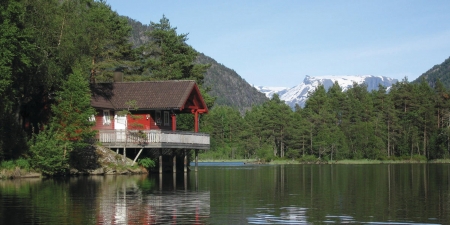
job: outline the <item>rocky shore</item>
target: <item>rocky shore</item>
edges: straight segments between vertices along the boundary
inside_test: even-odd
[[[136,164],[132,166],[133,160],[127,158],[124,160],[122,156],[113,151],[108,148],[101,146],[96,145],[95,148],[95,153],[97,157],[97,162],[93,168],[87,169],[81,169],[71,168],[69,171],[68,176],[93,175],[117,175],[144,174],[148,173],[147,169],[141,167]],[[31,178],[35,178],[44,177],[41,173],[34,171],[29,171],[18,167],[12,170],[4,170],[6,169],[0,171],[0,179],[10,179]]]

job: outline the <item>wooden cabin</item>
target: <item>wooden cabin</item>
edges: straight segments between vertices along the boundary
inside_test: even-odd
[[[96,84],[91,88],[93,93],[91,104],[96,109],[96,114],[91,118],[95,123],[94,129],[98,131],[97,140],[107,147],[114,148],[165,149],[209,149],[210,144],[209,135],[198,132],[199,128],[199,115],[209,112],[197,85],[194,81],[188,80],[172,80],[166,81],[124,82],[104,83]],[[177,115],[186,113],[193,114],[194,129],[189,132],[177,130]]]

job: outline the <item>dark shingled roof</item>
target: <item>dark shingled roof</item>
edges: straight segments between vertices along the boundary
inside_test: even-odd
[[[152,109],[174,109],[181,110],[192,92],[198,89],[194,81],[188,80],[172,80],[170,81],[159,81],[137,82],[123,82],[99,84],[94,85],[92,88],[93,95],[91,101],[91,105],[96,108],[112,109],[119,110],[126,109],[129,107],[125,104],[131,100],[136,100],[137,106],[139,110]],[[202,100],[203,107],[206,108],[206,106]]]

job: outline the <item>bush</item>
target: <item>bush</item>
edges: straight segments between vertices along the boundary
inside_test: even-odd
[[[155,167],[155,163],[152,159],[148,158],[142,158],[144,159],[139,159],[138,161],[138,165],[146,168],[150,168]]]
[[[10,170],[14,169],[17,167],[21,168],[22,169],[28,170],[30,169],[30,165],[28,160],[23,158],[20,158],[16,160],[10,160],[1,162],[0,167],[1,169],[5,169]]]
[[[9,161],[5,161],[1,162],[0,167],[3,169],[9,169],[7,170],[13,169],[15,168],[15,164],[13,160],[7,160]]]
[[[320,161],[316,156],[312,155],[306,155],[302,156],[300,159],[299,157],[299,162],[307,163],[306,162],[312,163]]]
[[[413,155],[411,158],[411,160],[419,162],[426,162],[427,160],[427,158],[423,155]]]
[[[61,135],[51,127],[40,132],[39,134],[34,136],[30,142],[31,162],[34,168],[38,169],[45,175],[51,175],[62,174],[66,172],[69,168],[69,153],[72,149],[71,142],[62,140]]]
[[[275,157],[274,155],[272,146],[268,145],[262,145],[261,148],[256,151],[256,155],[259,159],[263,161],[268,162],[269,162],[276,158]]]

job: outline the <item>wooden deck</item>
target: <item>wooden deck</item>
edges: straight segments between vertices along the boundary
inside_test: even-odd
[[[189,132],[177,131],[153,130],[99,130],[97,137],[97,141],[110,148],[148,148],[171,149],[193,149],[206,150],[210,149],[210,134]]]

